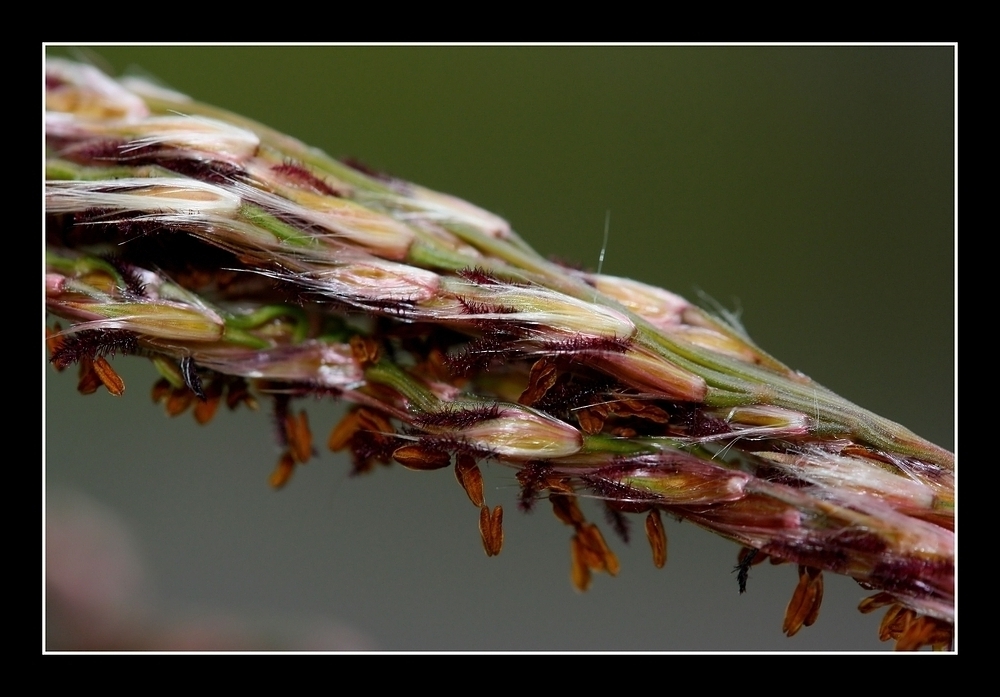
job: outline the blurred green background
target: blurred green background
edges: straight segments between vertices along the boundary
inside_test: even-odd
[[[596,268],[607,210],[612,220],[603,271],[659,285],[696,300],[700,292],[741,311],[746,328],[763,348],[844,396],[948,448],[954,448],[955,408],[954,48],[940,47],[100,47],[84,50],[50,46],[49,55],[86,55],[116,74],[135,66],[192,97],[247,115],[338,156],[354,156],[373,167],[471,201],[504,216],[537,250]],[[487,467],[488,499],[505,507],[506,544],[499,558],[486,559],[479,541],[477,515],[449,471],[419,474],[396,467],[351,480],[346,459],[324,452],[277,494],[265,482],[277,458],[267,413],[227,412],[202,429],[188,416],[169,421],[148,399],[153,369],[142,361],[118,359],[129,386],[124,398],[75,394],[75,376],[46,370],[46,470],[49,489],[79,491],[119,515],[135,534],[162,613],[222,613],[281,626],[320,619],[349,626],[365,639],[360,645],[385,649],[662,650],[878,650],[878,616],[862,616],[853,609],[866,593],[851,581],[830,577],[819,623],[788,640],[779,627],[797,578],[793,566],[755,566],[743,597],[731,572],[738,547],[690,525],[669,521],[670,557],[666,569],[654,570],[638,518],[632,545],[610,541],[623,560],[619,578],[598,577],[587,595],[576,594],[569,583],[569,533],[542,504],[529,516],[516,511],[513,472],[497,465]],[[338,406],[318,403],[308,408],[319,446],[337,418]]]

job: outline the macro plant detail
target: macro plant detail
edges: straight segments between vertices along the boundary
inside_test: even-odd
[[[284,451],[270,482],[279,488],[314,454],[310,422],[296,402],[319,394],[356,405],[328,436],[330,450],[349,450],[358,474],[389,461],[417,470],[451,467],[476,508],[485,552],[492,557],[503,549],[503,509],[487,505],[478,463],[489,459],[516,469],[524,509],[547,497],[557,518],[571,528],[571,579],[583,591],[593,572],[617,573],[618,561],[598,527],[585,519],[575,499],[582,495],[601,498],[616,529],[626,530],[627,514],[643,514],[655,565],[664,566],[668,554],[662,514],[688,520],[744,545],[737,572],[742,586],[752,565],[766,560],[797,564],[800,577],[782,627],[789,636],[818,619],[823,571],[848,575],[875,593],[859,609],[888,608],[880,633],[904,649],[950,645],[954,588],[954,457],[899,426],[849,403],[763,352],[736,325],[703,311],[672,293],[629,280],[564,268],[538,255],[501,219],[460,200],[325,155],[281,134],[138,80],[115,81],[87,66],[49,60],[46,126],[47,306],[59,320],[48,339],[55,369],[80,364],[80,392],[126,389],[108,359],[120,353],[148,356],[163,376],[152,394],[173,416],[192,408],[198,422],[208,422],[223,399],[230,408],[271,403]]]

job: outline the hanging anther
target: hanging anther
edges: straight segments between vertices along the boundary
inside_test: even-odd
[[[471,502],[478,507],[484,507],[485,501],[482,474],[473,456],[466,453],[460,453],[456,459],[455,472],[456,478],[467,494]]]
[[[84,395],[94,394],[102,383],[93,366],[93,360],[88,356],[83,356],[79,361],[79,378],[77,388],[80,393]]]
[[[292,413],[288,413],[285,418],[285,435],[292,455],[297,462],[306,463],[311,457],[313,453],[312,442],[312,436],[305,410],[301,410],[297,417]]]
[[[269,477],[269,482],[271,487],[277,490],[285,486],[291,477],[295,467],[295,459],[289,451],[285,451],[282,455],[276,468]]]
[[[823,583],[821,570],[810,567],[799,565],[799,580],[785,614],[782,630],[789,637],[793,636],[804,626],[810,626],[817,620],[823,595]]]
[[[195,403],[194,408],[194,415],[195,419],[199,424],[204,425],[210,422],[214,417],[222,398],[223,388],[221,379],[213,379],[207,385],[204,390],[204,399]]]
[[[488,507],[484,505],[480,510],[480,518],[479,525],[484,548],[487,555],[491,557],[499,554],[503,545],[503,529],[502,525],[503,517],[503,511],[502,506],[497,505],[491,513]]]
[[[378,342],[371,338],[358,335],[354,335],[349,341],[351,349],[352,355],[360,367],[364,369],[379,362],[381,355],[381,348]]]
[[[654,566],[657,568],[663,568],[667,560],[667,537],[660,513],[658,509],[654,509],[646,516],[645,527],[647,537],[651,546]]]
[[[117,396],[123,395],[125,390],[125,384],[123,380],[106,359],[101,356],[96,356],[93,361],[93,369],[100,381],[112,395]]]
[[[408,469],[421,471],[441,469],[450,465],[451,461],[450,455],[445,451],[429,448],[420,444],[406,444],[394,450],[392,456],[394,460]]]

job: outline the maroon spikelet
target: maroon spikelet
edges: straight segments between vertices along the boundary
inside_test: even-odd
[[[287,160],[283,163],[271,166],[271,171],[280,176],[293,185],[320,194],[338,197],[343,193],[332,187],[325,181],[311,172],[302,165],[291,160]]]

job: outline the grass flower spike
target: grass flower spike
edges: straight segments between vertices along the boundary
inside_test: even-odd
[[[467,202],[329,156],[264,126],[133,78],[119,82],[88,66],[49,58],[46,79],[46,305],[52,317],[47,343],[55,370],[79,364],[81,392],[126,390],[110,359],[123,353],[148,357],[161,375],[152,395],[173,416],[192,408],[198,423],[208,423],[223,400],[229,407],[270,405],[283,448],[270,481],[275,488],[291,485],[294,470],[314,457],[313,423],[298,405],[308,398],[341,399],[353,405],[341,422],[329,425],[328,449],[349,451],[356,474],[393,461],[415,471],[450,467],[476,509],[485,554],[502,553],[504,508],[488,503],[479,464],[497,462],[515,471],[523,510],[547,498],[557,519],[571,528],[570,577],[577,590],[587,590],[595,572],[617,575],[621,564],[598,526],[585,519],[577,497],[597,497],[613,522],[641,513],[656,568],[666,565],[668,544],[662,516],[685,519],[739,544],[738,577],[742,589],[752,566],[766,560],[795,565],[798,581],[781,627],[789,637],[818,620],[825,572],[850,576],[872,593],[860,611],[887,610],[880,636],[902,649],[951,647],[955,607],[954,454],[842,398],[764,352],[737,325],[664,290],[631,280],[567,268],[536,253],[504,220]]]

